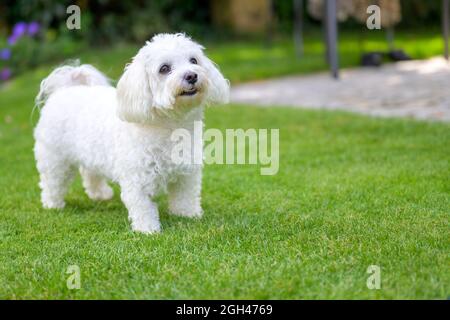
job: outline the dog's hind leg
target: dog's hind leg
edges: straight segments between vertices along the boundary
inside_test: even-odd
[[[111,199],[113,196],[113,190],[107,183],[105,178],[86,169],[81,166],[79,170],[82,177],[83,186],[86,192],[90,199],[98,201]]]
[[[37,162],[37,166],[40,176],[40,180],[39,185],[41,189],[41,199],[43,207],[48,209],[61,208],[65,207],[64,197],[66,193],[74,175],[74,167],[64,158],[57,152],[38,142],[37,142],[34,149]]]

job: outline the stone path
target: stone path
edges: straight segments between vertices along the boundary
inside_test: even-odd
[[[385,65],[379,68],[359,68],[342,70],[340,80],[336,81],[330,77],[328,73],[290,77],[244,84],[232,87],[231,94],[231,102],[270,106],[287,106],[345,110],[377,116],[397,116],[446,121],[450,121],[450,65],[444,58],[434,58],[427,60],[417,60]]]

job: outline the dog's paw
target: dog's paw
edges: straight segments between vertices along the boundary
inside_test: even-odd
[[[169,206],[169,210],[172,215],[191,218],[201,218],[203,215],[203,211],[201,207],[192,208],[180,207]]]
[[[43,208],[48,209],[62,209],[65,207],[65,203],[63,200],[57,201],[46,199],[47,200],[42,200],[42,202]]]
[[[154,223],[133,223],[132,225],[132,229],[135,233],[136,232],[147,234],[156,234],[161,232],[161,227],[160,223],[152,222]]]

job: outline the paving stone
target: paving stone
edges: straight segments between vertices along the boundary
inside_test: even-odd
[[[248,83],[232,87],[231,94],[231,102],[268,106],[288,106],[310,108],[337,109],[385,117],[408,117],[433,120],[450,121],[450,65],[444,58],[434,58],[426,60],[416,60],[387,64],[378,68],[358,68],[342,70],[340,80],[333,80],[327,72],[303,76],[296,76]]]

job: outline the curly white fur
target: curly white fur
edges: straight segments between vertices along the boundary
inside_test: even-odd
[[[229,102],[229,84],[212,62],[203,53],[203,47],[182,34],[161,34],[156,36],[141,49],[126,68],[116,88],[109,85],[108,79],[93,67],[88,65],[59,67],[43,80],[36,101],[44,106],[41,111],[41,116],[34,132],[37,167],[40,174],[41,199],[44,208],[61,208],[65,206],[64,197],[74,173],[79,169],[86,192],[92,200],[107,200],[113,196],[113,191],[106,181],[110,180],[119,183],[121,190],[121,199],[127,208],[133,230],[148,233],[159,232],[161,228],[157,206],[151,199],[160,191],[168,191],[170,213],[178,215],[199,218],[202,214],[200,199],[201,193],[201,165],[176,165],[171,159],[172,142],[170,138],[173,129],[182,128],[193,131],[195,121],[202,121],[204,105]],[[186,74],[197,74],[197,81],[193,83],[187,80]],[[163,74],[160,69],[166,63],[171,71]],[[202,140],[193,142],[202,144]]]

